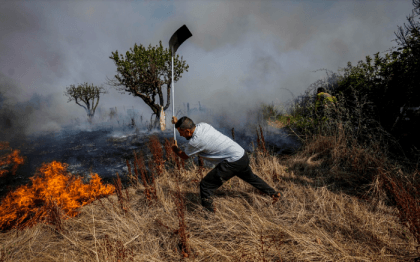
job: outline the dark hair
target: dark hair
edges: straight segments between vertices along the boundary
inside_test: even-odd
[[[317,89],[317,93],[324,92],[326,92],[325,89],[326,88],[320,87]]]
[[[181,118],[180,118],[175,125],[176,128],[180,128],[182,130],[191,129],[195,127],[195,125],[193,121],[189,118],[185,116]]]

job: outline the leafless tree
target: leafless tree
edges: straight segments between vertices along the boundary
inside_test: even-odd
[[[99,102],[100,94],[104,94],[108,92],[102,87],[94,86],[93,84],[89,85],[88,83],[84,83],[77,86],[73,85],[66,87],[66,91],[63,94],[69,98],[68,102],[74,100],[77,104],[85,109],[87,113],[89,123],[92,123],[92,120]],[[79,103],[83,101],[84,105]]]

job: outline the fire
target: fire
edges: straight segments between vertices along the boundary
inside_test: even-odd
[[[78,213],[78,208],[90,203],[96,199],[114,193],[115,187],[111,185],[103,185],[98,174],[91,174],[91,179],[89,184],[84,184],[81,179],[74,176],[66,172],[67,164],[54,161],[48,164],[44,163],[39,169],[38,174],[31,178],[32,185],[25,185],[21,186],[14,191],[7,194],[2,201],[0,208],[0,230],[5,230],[13,228],[22,228],[32,226],[39,222],[43,221],[48,223],[54,211],[52,207],[57,207],[63,211],[58,219],[66,219],[70,217],[75,217]]]
[[[24,160],[19,154],[21,152],[18,150],[12,150],[7,142],[0,142],[0,151],[7,150],[7,151],[11,151],[11,153],[7,154],[0,155],[0,177],[4,176],[5,175],[10,172],[14,175],[16,172],[19,165],[23,164]],[[10,165],[11,166],[11,170],[9,170]]]

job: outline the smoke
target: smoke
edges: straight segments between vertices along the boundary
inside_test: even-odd
[[[85,110],[73,102],[68,103],[63,93],[67,86],[86,82],[103,87],[107,77],[112,78],[116,73],[116,66],[109,57],[117,49],[122,55],[136,44],[157,46],[160,40],[167,47],[170,36],[185,23],[193,34],[177,51],[189,65],[189,69],[175,85],[175,106],[181,109],[185,103],[195,104],[199,102],[212,113],[197,115],[194,121],[229,127],[248,129],[246,123],[258,121],[258,117],[252,118],[253,113],[261,102],[280,104],[298,96],[312,83],[324,76],[323,72],[313,72],[323,67],[334,71],[350,62],[354,64],[366,56],[389,49],[398,25],[402,25],[412,8],[411,1],[273,1],[258,1],[38,1],[2,1],[0,12],[0,97],[0,134],[3,139],[64,130],[78,121],[81,128],[89,129]],[[122,115],[129,107],[138,110],[144,121],[149,120],[152,112],[139,97],[121,94],[112,88],[108,88],[109,93],[102,96],[98,105],[103,109],[94,118],[97,123],[108,121],[111,109],[116,107]],[[172,112],[167,111],[168,127]]]
[[[69,110],[62,103],[61,94],[51,93],[44,95],[35,93],[26,101],[21,101],[21,97],[24,89],[14,81],[0,73],[0,101],[0,123],[1,127],[0,132],[1,137],[7,141],[12,140],[20,140],[31,134],[35,134],[49,132],[57,132],[61,130],[63,125],[72,116]]]

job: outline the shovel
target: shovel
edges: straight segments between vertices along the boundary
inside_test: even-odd
[[[188,28],[184,25],[178,29],[172,36],[170,39],[169,44],[172,56],[171,62],[172,70],[172,101],[173,99],[172,104],[173,106],[172,111],[173,115],[171,116],[175,116],[174,103],[174,71],[173,62],[175,54],[180,45],[192,35]],[[174,141],[176,141],[176,137],[175,126],[174,124]]]

